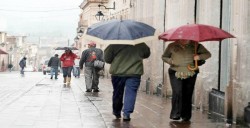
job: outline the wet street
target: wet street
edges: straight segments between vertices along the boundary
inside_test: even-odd
[[[96,93],[86,93],[85,90],[84,77],[82,74],[81,78],[72,78],[71,88],[63,87],[63,82],[62,75],[59,75],[59,80],[51,80],[49,75],[44,75],[40,72],[25,72],[25,76],[21,77],[18,72],[5,72],[0,74],[1,87],[0,92],[0,127],[3,128],[224,128],[228,126],[224,123],[218,123],[208,118],[207,113],[197,110],[193,110],[193,116],[190,122],[173,121],[169,119],[171,100],[169,99],[158,97],[154,95],[148,95],[144,92],[139,91],[134,113],[131,116],[131,122],[125,122],[121,119],[116,119],[112,114],[112,87],[109,79],[103,78],[100,79],[100,92]]]

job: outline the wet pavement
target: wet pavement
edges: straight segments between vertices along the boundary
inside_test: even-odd
[[[40,72],[26,72],[25,76],[21,77],[17,72],[6,72],[0,74],[1,87],[0,92],[0,128],[222,128],[229,127],[236,128],[241,128],[244,126],[229,126],[222,122],[218,122],[208,118],[208,114],[199,110],[193,110],[193,115],[190,122],[174,121],[169,119],[169,115],[171,107],[171,99],[163,98],[153,95],[149,95],[139,90],[134,112],[131,116],[131,122],[125,122],[121,119],[116,119],[112,114],[112,87],[110,79],[102,78],[100,80],[100,92],[96,93],[92,92],[85,93],[84,75],[79,78],[72,78],[71,88],[64,87],[62,82],[63,80],[60,74],[58,80],[51,80],[49,75],[44,75]]]

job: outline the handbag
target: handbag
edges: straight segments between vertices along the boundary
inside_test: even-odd
[[[104,68],[105,62],[99,60],[95,60],[94,63],[94,67],[96,68],[103,69]]]
[[[198,60],[197,63],[198,61],[198,66],[203,66],[201,65],[205,64],[206,61],[204,60]],[[197,50],[198,50],[200,45],[199,43]],[[192,62],[195,63],[195,61]],[[199,56],[199,53],[198,54]]]

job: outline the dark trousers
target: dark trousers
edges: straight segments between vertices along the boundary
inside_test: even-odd
[[[64,67],[62,68],[63,72],[63,77],[71,77],[71,73],[73,68],[73,66],[69,67]]]
[[[197,77],[197,73],[192,77],[185,79],[178,79],[175,75],[175,71],[171,69],[169,69],[170,83],[171,83],[172,91],[172,107],[170,115],[170,118],[175,118],[182,117],[180,118],[190,119],[192,115],[192,97],[196,79]]]
[[[135,103],[136,101],[137,91],[140,85],[141,76],[135,77],[126,77],[112,76],[113,91],[113,95],[112,99],[113,103],[113,114],[118,115],[116,114],[121,114],[122,107],[123,109],[124,115],[129,116],[134,110]],[[124,102],[124,107],[123,104],[123,100]]]

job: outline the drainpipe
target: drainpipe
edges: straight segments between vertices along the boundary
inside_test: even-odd
[[[226,123],[231,124],[233,123],[233,80],[232,73],[229,74],[231,74],[230,76],[229,87],[228,85],[225,91],[225,98],[224,102],[225,108],[224,112],[225,112]],[[220,78],[221,80],[221,53],[222,45],[222,41],[219,41],[219,58],[218,75],[218,88],[219,92],[221,88]],[[220,21],[219,28],[222,29],[223,13],[223,0],[220,0]]]
[[[163,29],[165,33],[166,25],[166,1],[168,0],[165,0],[164,3],[164,18]],[[162,84],[165,85],[164,82],[165,84],[165,76],[164,72],[165,70],[164,61],[162,61],[163,63],[163,69],[162,78],[163,76],[162,80]],[[163,53],[165,49],[165,42],[163,42]]]
[[[197,0],[195,0],[194,7],[194,22],[196,25],[197,17]]]

